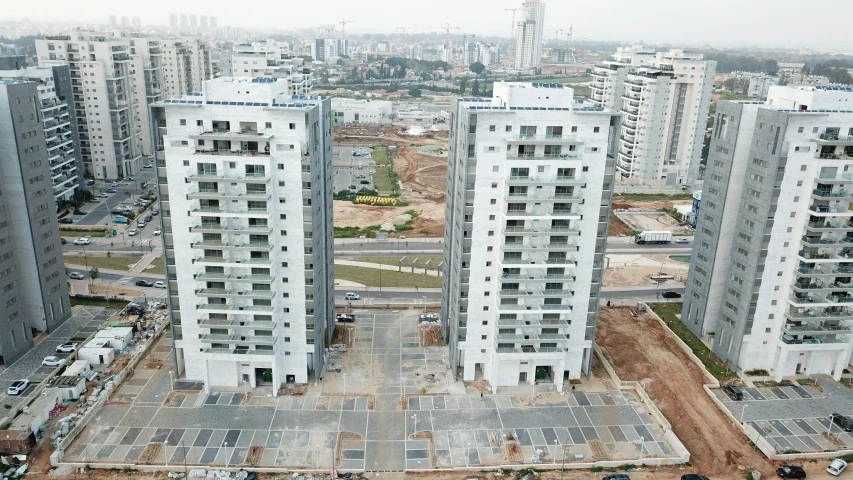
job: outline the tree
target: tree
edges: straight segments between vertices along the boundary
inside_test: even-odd
[[[480,92],[479,91],[479,84],[476,78],[472,86],[472,92],[471,92],[473,96],[478,96]]]
[[[460,79],[460,82],[459,93],[463,95],[465,94],[467,86],[467,78],[464,77]]]
[[[88,273],[91,280],[93,282],[99,278],[99,271],[97,267],[92,267]]]
[[[473,62],[469,67],[470,71],[474,73],[479,76],[486,68],[481,62]]]
[[[415,87],[408,89],[408,95],[412,97],[420,97],[422,93],[421,89]]]

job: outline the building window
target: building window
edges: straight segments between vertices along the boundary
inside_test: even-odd
[[[181,126],[185,126],[186,124],[186,119],[180,119],[179,121]]]
[[[508,132],[512,132],[512,127],[511,125],[508,125],[505,127],[505,131]]]
[[[593,133],[599,133],[600,129],[600,127],[594,127],[593,131],[595,132]]]
[[[289,129],[291,130],[295,130],[296,128],[296,124],[294,123],[289,123]]]

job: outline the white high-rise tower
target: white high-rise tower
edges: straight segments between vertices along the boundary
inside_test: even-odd
[[[526,0],[522,6],[522,14],[515,27],[515,68],[526,69],[537,67],[541,63],[544,25],[545,2],[541,0]]]

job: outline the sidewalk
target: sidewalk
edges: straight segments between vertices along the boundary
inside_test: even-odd
[[[412,266],[403,266],[401,270],[399,266],[381,264],[335,259],[334,263],[337,265],[353,266],[355,267],[370,268],[396,272],[424,275],[423,267],[415,267],[414,272],[412,272]],[[440,277],[438,270],[427,270],[426,276]]]
[[[130,271],[98,268],[100,274],[110,274],[122,276],[133,276],[157,280],[164,280],[165,276],[164,274],[140,273],[131,273]],[[65,265],[66,267],[80,270],[86,270],[86,266],[82,265],[67,263],[66,261]]]

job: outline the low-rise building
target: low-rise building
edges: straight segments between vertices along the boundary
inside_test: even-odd
[[[386,125],[391,123],[392,119],[392,102],[379,100],[364,100],[341,98],[332,98],[331,102],[332,108],[332,119],[333,123],[351,124],[355,123],[368,124],[375,124]]]

